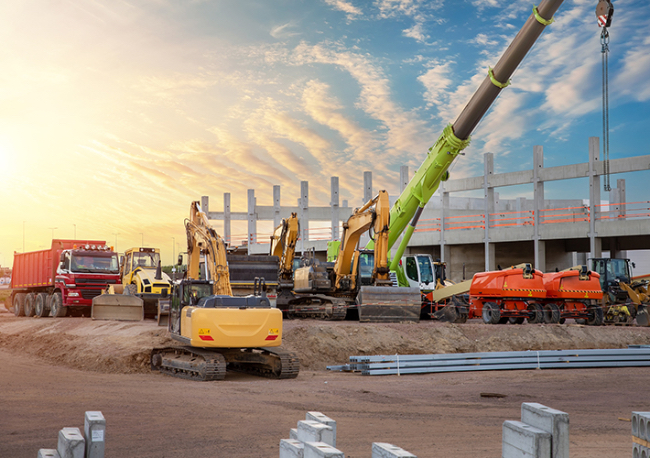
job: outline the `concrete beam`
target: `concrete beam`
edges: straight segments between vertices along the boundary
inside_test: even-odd
[[[372,443],[372,458],[417,458],[416,456],[405,450],[401,448],[388,443]]]
[[[67,427],[60,430],[58,436],[58,440],[57,451],[61,458],[84,458],[85,450],[85,440],[79,428],[71,428]]]
[[[298,440],[290,439],[282,439],[280,442],[279,458],[303,458],[304,454],[304,443]]]
[[[86,411],[85,414],[84,429],[86,458],[104,458],[105,452],[105,441],[106,421],[101,411]]]
[[[634,411],[636,412],[632,412],[631,424],[632,428],[632,435],[639,438],[644,440],[649,441],[650,435],[650,412]]]
[[[549,458],[551,455],[551,434],[519,421],[512,421],[508,420],[503,423],[502,434],[502,458]]]
[[[321,442],[306,442],[304,450],[304,458],[345,458],[344,453],[328,444]]]
[[[297,439],[303,442],[322,442],[333,446],[335,442],[333,428],[318,421],[308,420],[303,420],[298,422],[297,429]]]
[[[521,409],[521,421],[536,428],[551,434],[552,439],[551,444],[551,458],[570,458],[569,451],[569,415],[564,412],[550,408],[538,403],[523,403]]]
[[[40,449],[38,452],[37,458],[60,458],[60,456],[57,450],[53,449]]]

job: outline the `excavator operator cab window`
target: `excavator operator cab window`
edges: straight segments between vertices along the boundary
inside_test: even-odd
[[[414,257],[407,257],[406,260],[406,266],[405,271],[408,278],[414,281],[419,281],[418,274],[418,272],[416,260]]]
[[[432,283],[434,280],[432,268],[430,258],[427,256],[418,256],[417,258],[420,275],[420,282],[427,284]],[[444,281],[444,278],[440,279]]]
[[[183,303],[190,305],[196,305],[201,298],[209,296],[212,294],[212,290],[211,285],[207,284],[196,284],[194,285],[188,285],[184,290],[184,294]]]

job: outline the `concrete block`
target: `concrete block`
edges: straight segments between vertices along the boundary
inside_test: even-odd
[[[37,458],[60,458],[60,456],[57,450],[53,449],[40,449],[38,452]]]
[[[332,446],[326,443],[322,442],[305,442],[304,453],[304,458],[345,458],[344,453]]]
[[[376,443],[372,443],[372,458],[416,458],[416,456],[405,450],[401,448],[388,443],[378,443],[374,442]]]
[[[332,446],[336,447],[336,421],[328,417],[320,412],[315,412],[313,411],[306,414],[306,420],[317,421],[326,425],[332,428],[333,432],[333,437]]]
[[[632,429],[632,435],[641,439],[648,441],[648,437],[650,433],[648,430],[650,427],[650,412],[644,412],[636,411],[632,413],[631,423]]]
[[[633,446],[633,458],[650,458],[650,449],[642,445],[634,443]]]
[[[297,435],[297,439],[303,442],[323,442],[333,447],[334,439],[333,429],[326,425],[317,421],[307,420],[298,421]]]
[[[79,428],[64,428],[59,431],[57,450],[61,458],[84,458],[85,450],[85,440]]]
[[[105,441],[106,421],[101,411],[86,411],[85,416],[84,429],[86,458],[104,458],[105,450]]]
[[[502,458],[549,458],[551,455],[551,434],[519,421],[510,421],[508,420],[503,423],[502,432]]]
[[[282,439],[280,442],[280,449],[279,458],[303,458],[304,452],[304,444],[300,441],[292,439]]]
[[[538,403],[523,403],[521,409],[521,421],[524,423],[551,434],[552,438],[551,443],[551,458],[569,458],[569,415],[564,412],[550,408]]]
[[[292,428],[290,431],[290,439],[298,440],[298,435],[297,430],[296,428]]]

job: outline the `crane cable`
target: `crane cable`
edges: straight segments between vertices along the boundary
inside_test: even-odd
[[[609,36],[608,27],[603,27],[600,38],[601,42],[602,68],[602,105],[603,139],[604,173],[604,191],[610,191],[611,189],[610,183],[609,150],[609,129],[608,96],[608,64],[609,42]]]

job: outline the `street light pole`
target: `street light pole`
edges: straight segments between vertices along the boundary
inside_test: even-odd
[[[175,237],[172,237],[173,243],[173,248],[172,265],[176,264],[175,263]]]
[[[54,230],[59,228],[57,227],[50,227],[49,229],[53,230],[52,231],[52,239],[54,239]]]
[[[120,236],[120,233],[112,233],[115,237],[115,248],[114,246],[115,251],[119,251],[117,249],[117,238],[119,234]]]

